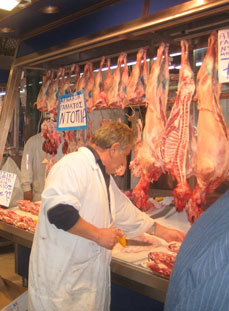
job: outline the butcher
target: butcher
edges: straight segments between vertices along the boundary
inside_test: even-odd
[[[91,145],[87,147],[80,147],[77,152],[70,153],[57,162],[50,171],[46,181],[45,188],[42,194],[42,205],[38,223],[34,238],[30,260],[28,298],[29,311],[54,311],[62,310],[108,311],[110,307],[110,272],[111,250],[117,242],[117,237],[134,237],[144,232],[154,234],[168,241],[183,241],[184,233],[174,229],[169,229],[158,224],[144,213],[134,206],[128,198],[120,191],[111,175],[121,166],[126,166],[126,158],[134,144],[135,138],[134,131],[122,122],[108,121],[94,132]]]

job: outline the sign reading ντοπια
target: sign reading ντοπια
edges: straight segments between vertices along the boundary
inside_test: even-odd
[[[71,94],[64,95],[59,97],[59,102],[57,124],[57,130],[62,131],[71,130],[84,129],[88,128],[88,120],[86,102],[85,97],[84,90]]]

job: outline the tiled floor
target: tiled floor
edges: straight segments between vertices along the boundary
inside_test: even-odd
[[[1,246],[0,249],[0,276],[18,285],[22,285],[22,277],[15,273],[15,260],[14,249],[13,245],[9,246]]]

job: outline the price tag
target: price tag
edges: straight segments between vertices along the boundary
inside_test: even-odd
[[[78,92],[71,94],[64,95],[59,97],[59,104],[57,124],[57,130],[62,131],[71,130],[84,129],[88,128],[88,118],[87,113],[86,102],[84,92],[83,90]]]
[[[224,83],[229,82],[229,29],[225,29],[223,30],[219,30],[218,33],[218,71],[219,81],[220,83]]]
[[[0,170],[0,205],[6,206],[8,207],[10,202],[16,178],[16,174],[11,173]]]

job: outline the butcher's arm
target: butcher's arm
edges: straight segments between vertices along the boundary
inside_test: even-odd
[[[67,231],[73,234],[78,235],[87,239],[91,240],[95,242],[101,246],[106,248],[108,249],[112,249],[117,242],[117,236],[123,236],[123,231],[117,228],[101,228],[101,229],[85,221],[83,218],[79,217],[79,218],[75,225]]]
[[[48,210],[47,214],[49,222],[57,227],[57,228],[93,241],[100,245],[100,246],[104,247],[108,249],[112,249],[117,242],[117,236],[123,236],[123,231],[117,228],[99,228],[89,223],[82,218],[81,218],[77,209],[70,205],[62,203],[60,203]]]
[[[147,233],[152,234],[165,240],[168,242],[177,241],[182,242],[185,236],[185,233],[179,230],[173,229],[163,226],[158,223],[155,222],[153,226],[147,232]]]

